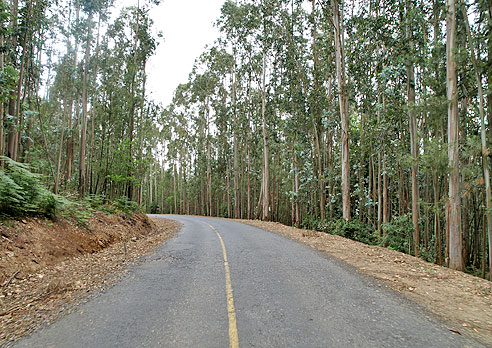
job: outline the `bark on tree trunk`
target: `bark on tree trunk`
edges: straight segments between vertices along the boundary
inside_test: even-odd
[[[389,183],[386,164],[386,156],[383,155],[382,163],[383,169],[383,194],[382,192],[383,198],[383,223],[387,223],[390,221],[389,214],[390,214],[389,209],[390,205],[389,202],[389,198],[388,189]]]
[[[463,270],[464,266],[463,262],[462,245],[460,186],[459,140],[459,122],[457,92],[456,57],[456,13],[455,0],[447,0],[448,11],[446,20],[447,36],[447,89],[448,111],[448,152],[449,166],[451,170],[449,178],[449,267],[458,270]]]
[[[92,24],[93,15],[90,12],[88,19],[88,33],[87,37],[84,61],[83,84],[82,98],[83,106],[81,125],[80,147],[79,158],[79,196],[82,197],[86,194],[86,172],[85,163],[87,123],[88,105],[88,74],[90,54]]]
[[[488,82],[488,90],[492,92],[492,1],[488,0],[488,34],[487,38],[488,58],[487,80]],[[489,127],[489,139],[492,139],[492,93],[487,94],[487,108],[488,112],[487,115],[487,119]],[[492,166],[492,155],[490,161]]]
[[[5,142],[4,135],[4,103],[0,103],[0,156],[4,156],[4,140]],[[3,71],[4,65],[4,53],[0,51],[0,71]],[[4,43],[4,39],[3,35],[0,35],[0,47],[3,47]],[[0,165],[1,166],[3,165],[3,161]]]
[[[269,191],[269,152],[267,135],[266,118],[266,76],[266,51],[263,54],[262,89],[262,124],[263,146],[263,172],[262,191],[263,195],[262,206],[262,216],[263,220],[268,221],[270,220],[270,209],[269,200],[270,196]]]
[[[177,214],[178,210],[177,205],[177,186],[176,181],[177,173],[176,166],[173,162],[173,189],[174,207],[174,214]]]
[[[382,222],[382,206],[383,202],[382,193],[382,156],[380,151],[378,154],[378,165],[377,186],[378,205],[377,214],[377,224],[378,232],[379,236],[382,236],[382,228],[381,230]]]
[[[27,40],[28,28],[24,28],[24,35],[22,45],[21,63],[20,66],[18,82],[17,87],[17,97],[15,103],[15,112],[14,119],[18,129],[15,130],[14,143],[14,147],[13,152],[15,160],[19,160],[19,149],[20,133],[22,126],[22,118],[20,112],[23,97],[21,97],[23,84],[26,59]],[[30,17],[30,12],[32,1],[28,3],[28,12],[27,16]]]
[[[312,45],[313,57],[313,74],[315,93],[315,98],[313,111],[314,111],[313,119],[316,151],[317,167],[318,192],[319,198],[320,217],[322,221],[325,219],[325,209],[326,201],[325,184],[323,162],[323,156],[321,151],[322,145],[320,128],[319,125],[321,117],[321,107],[319,99],[319,96],[321,92],[319,77],[319,61],[317,49],[317,38],[316,15],[316,4],[315,0],[312,0],[312,14],[313,24],[312,35],[313,41]]]
[[[76,87],[74,83],[72,83],[70,97],[70,104],[71,113],[69,119],[67,142],[66,147],[67,145],[66,164],[66,181],[69,181],[72,177],[73,172],[74,156],[75,145],[74,143],[73,120],[76,117],[78,117],[78,101]],[[78,35],[75,35],[75,43],[73,52],[73,57],[72,68],[74,72],[77,70],[78,58],[78,47],[79,43],[78,39]],[[78,23],[80,15],[80,8],[75,1],[76,11],[76,17],[75,22]]]
[[[479,71],[477,59],[475,53],[475,48],[474,41],[472,36],[467,13],[466,8],[463,3],[462,8],[471,55],[473,67],[474,67],[475,76],[478,88],[479,103],[479,107],[481,130],[482,165],[486,192],[486,206],[487,226],[489,250],[489,269],[492,269],[492,200],[492,194],[491,190],[488,158],[490,153],[490,149],[488,146],[486,136],[484,104],[484,94],[482,84],[482,80]],[[489,103],[488,107],[492,112],[492,105]],[[489,129],[492,129],[492,128],[489,123]],[[492,271],[490,276],[492,280]]]
[[[365,196],[366,195],[364,187],[365,169],[365,114],[363,111],[361,115],[360,134],[360,161],[358,165],[359,189],[359,219],[364,222],[366,217],[365,214],[365,207],[366,203]]]
[[[436,170],[433,177],[433,184],[434,202],[435,216],[434,220],[435,236],[435,247],[437,256],[436,259],[437,264],[442,265],[442,247],[441,224],[440,212],[439,201],[439,196],[438,175]]]
[[[250,159],[249,146],[247,149],[247,218],[248,220],[251,219],[251,187],[250,170]]]
[[[16,132],[16,127],[17,119],[11,119],[7,128],[7,156],[12,159],[16,161],[15,154]],[[18,12],[18,0],[11,0],[11,14],[12,20],[11,27],[13,34],[11,38],[11,47],[15,49],[17,46],[17,37],[16,32]],[[16,99],[15,96],[14,91],[10,91],[10,98],[8,109],[8,115],[13,116],[15,115],[15,103]],[[14,61],[11,63],[15,63]]]
[[[411,169],[412,187],[412,220],[414,227],[414,233],[413,237],[414,241],[414,253],[417,258],[419,255],[420,244],[419,207],[419,195],[418,172],[418,152],[417,125],[415,109],[415,75],[413,62],[409,61],[407,65],[407,91],[408,107],[409,127],[412,163]],[[412,12],[410,0],[406,0],[406,10],[407,14],[406,21],[406,36],[409,41],[410,49],[411,53],[413,50],[413,43],[411,39],[412,35],[410,13]],[[411,59],[409,56],[407,59]]]
[[[232,77],[232,93],[233,115],[233,135],[234,141],[233,145],[234,159],[234,218],[240,218],[240,199],[239,166],[239,154],[238,133],[237,115],[236,94],[236,85],[237,81],[236,72],[236,56],[234,52],[234,59]]]
[[[345,56],[343,38],[343,33],[341,30],[343,19],[343,15],[340,11],[339,7],[338,0],[332,0],[333,22],[334,28],[335,44],[336,62],[339,98],[341,121],[341,154],[342,176],[341,180],[342,200],[342,205],[343,217],[346,221],[350,220],[350,174],[349,151],[349,125],[348,104],[345,87],[346,82],[345,71]]]

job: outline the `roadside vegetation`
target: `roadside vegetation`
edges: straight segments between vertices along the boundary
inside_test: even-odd
[[[27,164],[16,162],[7,157],[1,156],[0,161],[0,220],[19,219],[27,217],[41,217],[54,220],[59,216],[76,222],[84,226],[97,211],[109,214],[125,214],[130,215],[140,212],[140,208],[136,202],[131,201],[125,196],[109,201],[102,195],[88,195],[81,199],[76,196],[64,196],[53,193],[47,189],[42,179],[42,175],[31,172]]]

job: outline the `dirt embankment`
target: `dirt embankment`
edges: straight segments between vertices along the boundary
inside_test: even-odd
[[[27,218],[20,221],[7,222],[0,226],[0,347],[6,345],[39,326],[50,323],[63,313],[74,308],[73,304],[80,302],[90,291],[106,288],[117,280],[124,270],[130,265],[137,262],[136,258],[148,252],[172,236],[179,229],[179,224],[173,221],[162,219],[152,221],[146,215],[124,216],[97,214],[90,219],[86,228],[65,220],[53,222],[37,218]]]
[[[406,254],[380,247],[367,245],[338,236],[309,230],[303,230],[271,222],[237,220],[287,237],[305,244],[345,262],[367,275],[386,282],[387,285],[445,320],[450,330],[458,334],[464,334],[472,337],[487,345],[492,347],[492,283],[465,273],[456,271],[430,263]]]

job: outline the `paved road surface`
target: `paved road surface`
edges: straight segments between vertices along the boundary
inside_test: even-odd
[[[31,337],[22,340],[14,347],[98,347],[175,347],[179,348],[262,347],[461,347],[480,347],[480,345],[450,332],[444,325],[432,320],[397,295],[376,282],[361,276],[351,269],[310,248],[272,233],[239,223],[220,219],[178,216],[164,216],[182,222],[183,228],[178,236],[159,248],[115,286],[80,307],[78,311],[59,320],[49,327],[38,331]],[[228,262],[223,262],[225,250]]]

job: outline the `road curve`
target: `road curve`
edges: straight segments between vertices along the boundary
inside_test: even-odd
[[[377,282],[362,276],[350,268],[308,247],[267,231],[229,220],[200,217],[166,215],[162,217],[179,221],[184,227],[176,237],[160,247],[112,288],[79,307],[77,311],[17,342],[16,347],[95,347],[99,348],[108,347],[194,347],[205,348],[234,347],[234,328],[231,323],[233,313],[236,326],[237,347],[420,347],[482,347],[479,344],[452,333],[443,325]],[[230,280],[227,286],[227,272]]]

